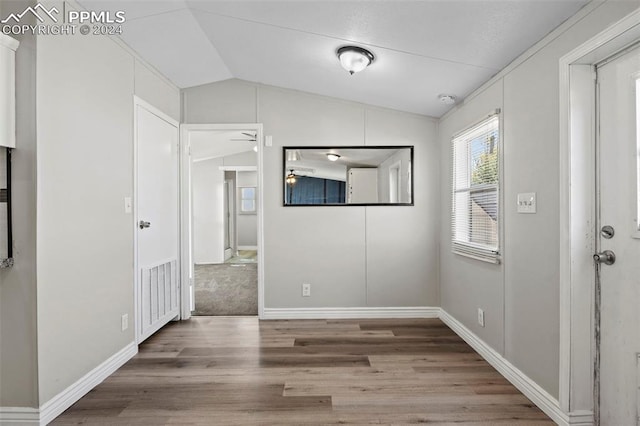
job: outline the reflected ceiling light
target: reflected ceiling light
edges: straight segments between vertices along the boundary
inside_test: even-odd
[[[286,183],[290,186],[291,186],[295,185],[296,181],[296,177],[294,173],[293,174],[294,170],[292,169],[291,168],[289,176],[288,174],[286,178]]]
[[[343,68],[349,72],[352,75],[363,70],[373,62],[375,58],[371,52],[363,48],[355,46],[344,46],[339,48],[336,53]]]
[[[287,150],[286,153],[287,156],[286,159],[287,162],[295,161],[299,161],[301,157],[300,152],[297,150]]]
[[[332,153],[327,153],[326,155],[329,161],[335,162],[336,161],[341,157],[340,155]]]
[[[254,145],[253,151],[255,152],[259,151],[258,150],[257,144],[255,147]]]
[[[439,101],[447,105],[451,105],[455,103],[456,101],[456,97],[452,95],[443,94],[439,94],[438,97]]]

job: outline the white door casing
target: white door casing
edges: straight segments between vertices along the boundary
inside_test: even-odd
[[[140,343],[154,333],[169,321],[180,315],[179,267],[179,151],[179,124],[152,106],[136,97],[134,101],[135,168],[136,244],[136,341]]]
[[[595,277],[592,257],[596,249],[595,186],[595,142],[596,128],[595,99],[596,87],[594,66],[640,39],[640,9],[637,9],[561,57],[559,61],[559,89],[560,137],[559,141],[560,185],[560,337],[559,393],[557,404],[548,414],[559,424],[592,424],[593,420],[594,330],[594,287]]]
[[[598,183],[597,230],[607,225],[612,226],[615,232],[612,238],[598,237],[597,249],[600,253],[610,249],[617,256],[613,265],[600,264],[600,387],[600,417],[602,425],[638,425],[638,383],[640,343],[640,234],[638,230],[638,171],[639,149],[637,131],[637,90],[640,80],[640,48],[636,48],[598,67],[598,110],[599,126],[598,151]]]
[[[195,309],[193,284],[194,286],[192,223],[193,208],[190,190],[192,183],[190,135],[199,132],[205,132],[229,130],[254,131],[256,135],[257,145],[257,173],[258,177],[257,194],[258,244],[258,315],[261,320],[264,316],[264,228],[262,187],[263,181],[263,125],[259,123],[232,123],[230,124],[184,124],[180,126],[181,131],[180,144],[181,166],[180,187],[182,196],[181,201],[180,221],[181,225],[181,274],[183,282],[189,284],[182,286],[181,292],[182,296],[181,319],[187,319],[191,317],[191,312]],[[254,171],[256,167],[231,166],[229,167],[221,167],[221,170]]]

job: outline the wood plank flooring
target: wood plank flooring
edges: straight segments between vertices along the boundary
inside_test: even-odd
[[[392,320],[347,320],[259,321],[255,318],[239,317],[198,317],[184,322],[172,323],[141,345],[139,354],[56,419],[54,425],[89,424],[114,425],[242,425],[419,424],[541,425],[554,423],[438,319]]]

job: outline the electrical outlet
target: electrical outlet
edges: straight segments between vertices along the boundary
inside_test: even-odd
[[[124,331],[128,329],[128,314],[123,314],[121,318],[121,330]]]
[[[302,296],[305,297],[310,297],[311,295],[311,284],[307,283],[303,283],[302,286]]]
[[[480,308],[478,308],[478,324],[482,327],[484,327],[485,326],[484,311]]]

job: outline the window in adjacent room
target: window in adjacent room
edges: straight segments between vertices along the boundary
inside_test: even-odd
[[[479,123],[454,136],[452,143],[453,165],[452,194],[452,252],[481,260],[499,263],[499,211],[499,187],[500,181],[499,164],[500,130],[499,115],[496,113]]]
[[[240,214],[256,214],[257,210],[256,205],[256,187],[240,187]]]

